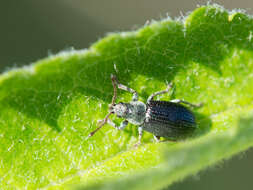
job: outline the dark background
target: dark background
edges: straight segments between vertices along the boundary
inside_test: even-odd
[[[148,20],[157,20],[169,16],[173,18],[187,15],[187,12],[193,10],[199,5],[206,4],[207,1],[195,0],[12,0],[8,1],[0,0],[0,73],[15,67],[29,64],[50,54],[54,54],[60,51],[73,48],[78,49],[88,48],[94,42],[105,35],[108,32],[115,32],[135,29],[142,26]],[[253,166],[252,162],[253,158],[253,150],[246,153],[242,153],[228,161],[218,163],[217,165],[173,185],[168,189],[175,190],[204,190],[217,190],[224,189],[237,190],[252,189],[253,182],[252,177]],[[252,8],[253,4],[253,0],[221,0],[219,1],[211,1],[222,5],[228,9],[241,8],[245,9],[249,13],[253,12]]]

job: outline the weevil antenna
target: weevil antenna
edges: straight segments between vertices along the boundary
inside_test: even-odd
[[[114,91],[114,95],[113,96],[111,105],[114,105],[117,97],[117,79],[115,75],[111,74],[112,86],[113,84]]]
[[[91,137],[100,129],[107,123],[109,116],[113,113],[111,112],[109,113],[108,113],[104,119],[103,121],[102,119],[99,123],[99,126],[87,136],[90,137]]]
[[[113,106],[115,104],[117,96],[117,79],[115,75],[111,74],[112,85],[113,85],[114,90],[114,94],[113,94],[111,106]],[[104,119],[105,120],[103,120],[99,122],[99,126],[93,131],[87,136],[90,137],[91,137],[106,124],[110,115],[114,113],[113,112],[109,112]]]

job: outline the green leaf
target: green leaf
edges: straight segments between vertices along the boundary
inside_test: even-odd
[[[112,34],[96,43],[88,50],[63,52],[51,57],[39,61],[31,66],[6,72],[0,78],[0,189],[33,189],[37,188],[52,189],[66,188],[81,184],[81,188],[114,189],[159,189],[209,166],[248,148],[253,145],[253,103],[253,74],[253,43],[252,39],[253,21],[251,17],[242,13],[229,13],[225,10],[216,6],[206,6],[197,9],[188,16],[183,22],[166,19],[158,22],[153,22],[137,31],[117,33]],[[152,134],[145,133],[142,146],[137,149],[133,147],[137,140],[137,127],[130,124],[125,131],[118,131],[106,124],[93,138],[87,139],[88,134],[97,127],[96,121],[106,115],[113,91],[110,79],[110,73],[116,74],[120,82],[134,89],[139,93],[141,101],[145,102],[148,96],[152,93],[166,88],[166,83],[171,81],[176,85],[172,94],[160,97],[165,100],[172,98],[184,99],[194,103],[204,102],[204,107],[193,111],[196,115],[198,127],[193,137],[183,141],[175,142],[153,143]],[[130,102],[131,95],[121,90],[117,101]],[[116,121],[120,123],[120,119],[112,117]]]

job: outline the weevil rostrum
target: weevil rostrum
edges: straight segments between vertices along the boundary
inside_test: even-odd
[[[153,134],[156,141],[159,141],[161,137],[169,138],[171,140],[178,140],[187,137],[196,127],[196,123],[194,114],[186,107],[181,104],[184,104],[194,108],[201,107],[203,103],[197,104],[193,104],[183,100],[176,99],[169,101],[160,101],[154,100],[154,97],[169,92],[172,86],[172,82],[168,85],[166,90],[159,91],[152,94],[148,97],[146,104],[138,100],[138,95],[136,91],[124,85],[119,83],[115,75],[111,75],[112,84],[114,89],[114,94],[112,100],[112,102],[109,106],[109,112],[104,119],[99,121],[99,126],[94,131],[89,134],[89,138],[92,136],[107,123],[117,129],[122,130],[130,123],[138,126],[138,132],[139,136],[137,145],[141,144],[141,139],[143,134],[143,130],[147,131]],[[121,103],[116,103],[117,93],[117,88],[127,91],[133,94],[131,102],[127,103],[119,102]],[[117,117],[124,118],[124,121],[118,126],[112,121],[108,118],[112,114],[116,114]]]

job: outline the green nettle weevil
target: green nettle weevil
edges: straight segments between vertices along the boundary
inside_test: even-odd
[[[172,140],[176,140],[184,138],[191,134],[196,127],[195,117],[193,113],[187,108],[180,103],[186,104],[194,108],[202,106],[202,103],[198,104],[193,104],[183,100],[176,99],[169,101],[158,101],[154,100],[155,96],[169,92],[172,86],[172,83],[169,84],[166,90],[156,92],[150,95],[148,99],[146,104],[138,100],[138,95],[136,91],[124,85],[119,83],[115,75],[111,75],[111,78],[114,90],[114,94],[112,100],[112,102],[109,106],[109,112],[104,119],[99,121],[99,126],[94,131],[89,134],[89,138],[92,136],[107,123],[119,130],[123,130],[127,126],[128,122],[138,126],[138,130],[139,136],[137,145],[141,144],[141,139],[143,134],[143,130],[147,131],[153,134],[156,141],[159,141],[161,136]],[[133,94],[132,101],[128,103],[115,103],[117,95],[117,88],[127,91]],[[118,117],[126,119],[118,126],[112,121],[108,118],[112,114],[116,114],[117,118]]]

